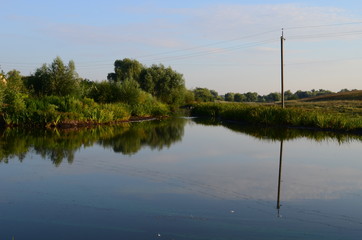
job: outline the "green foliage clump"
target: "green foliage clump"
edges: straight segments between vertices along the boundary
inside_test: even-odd
[[[112,83],[116,83],[116,89],[120,90],[120,99],[118,98],[106,101],[115,101],[120,100],[124,102],[130,101],[128,102],[134,103],[138,93],[137,89],[134,82],[138,83],[140,89],[150,94],[162,102],[171,105],[179,106],[185,103],[186,99],[189,99],[189,94],[185,87],[185,82],[182,75],[174,70],[170,67],[166,67],[162,64],[156,65],[155,64],[149,67],[144,66],[136,60],[126,58],[122,60],[116,60],[114,64],[114,72],[108,74],[107,79]]]
[[[68,96],[66,95],[79,96],[80,94],[80,79],[77,74],[75,70],[75,65],[73,61],[69,61],[68,66],[65,65],[60,57],[56,57],[50,65],[43,64],[43,66],[37,69],[33,75],[26,79],[26,84],[27,88],[32,90],[38,96],[46,96],[50,95],[61,96]]]
[[[206,88],[197,88],[193,90],[195,101],[200,102],[214,102],[215,100],[215,95],[211,92],[213,91]],[[216,94],[216,95],[218,94],[214,91]]]
[[[351,118],[342,114],[328,113],[315,110],[308,110],[300,108],[282,108],[275,106],[254,106],[243,104],[203,103],[205,104],[195,104],[192,110],[192,114],[198,116],[202,116],[215,117],[235,121],[240,121],[252,124],[259,124],[277,126],[287,126],[302,127],[350,131],[356,131],[362,129],[362,117]]]
[[[60,166],[63,160],[67,160],[70,165],[73,161],[75,152],[80,148],[85,148],[97,144],[123,154],[131,155],[136,153],[142,148],[147,146],[153,149],[162,149],[170,146],[181,139],[184,133],[184,127],[187,120],[179,118],[168,121],[149,121],[133,123],[126,123],[115,126],[95,126],[91,128],[73,129],[46,129],[46,130],[34,128],[12,128],[0,129],[0,163],[7,163],[16,155],[21,162],[23,160],[27,152],[31,151],[39,155],[52,161],[55,166]]]

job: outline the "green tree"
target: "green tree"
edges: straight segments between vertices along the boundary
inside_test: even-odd
[[[120,101],[131,105],[136,105],[134,104],[140,103],[140,98],[142,91],[139,87],[139,83],[132,79],[127,79],[120,83],[117,83],[119,91],[119,94],[117,94],[117,100],[119,99]]]
[[[298,98],[297,99],[307,98],[312,96],[312,92],[310,91],[303,91],[300,90],[296,91],[294,95]]]
[[[15,70],[11,70],[6,74],[6,78],[7,82],[6,84],[7,88],[10,88],[14,90],[14,91],[21,92],[25,92],[25,87],[21,76],[19,71]]]
[[[65,65],[60,57],[56,57],[50,65],[43,64],[42,67],[37,69],[34,74],[29,77],[27,81],[27,88],[34,90],[35,94],[41,96],[48,95],[65,96],[69,95],[76,96],[80,94],[80,79],[77,74],[75,70],[75,65],[73,61],[69,61],[68,66]]]
[[[232,102],[234,101],[234,93],[228,92],[230,93],[226,93],[225,96],[225,101]]]
[[[218,92],[214,90],[210,90],[210,92],[213,96],[216,101],[219,97],[219,96]]]
[[[273,92],[275,93],[271,93],[266,96],[265,95],[265,100],[268,102],[273,102],[282,100],[281,99],[281,94],[277,92]]]
[[[205,88],[197,88],[193,90],[195,98],[196,101],[201,102],[213,102],[214,100],[214,96],[209,89]]]
[[[141,89],[151,94],[156,97],[161,101],[165,103],[172,104],[179,104],[183,102],[184,95],[186,92],[185,86],[185,82],[182,74],[176,72],[170,67],[166,67],[160,63],[159,65],[153,65],[150,67],[143,70],[139,81]]]
[[[116,82],[122,82],[126,80],[127,79],[133,79],[137,81],[138,82],[140,78],[141,73],[144,68],[144,66],[136,60],[127,58],[122,59],[124,60],[116,60],[114,64],[114,73],[109,73],[107,77],[108,80]]]
[[[94,101],[102,103],[106,103],[115,102],[115,98],[113,89],[116,85],[116,83],[112,83],[108,81],[104,81],[100,82],[95,82],[89,91],[88,96],[88,97],[93,99]]]
[[[293,94],[290,90],[288,90],[284,92],[285,101],[286,100],[296,100],[297,98],[297,96]]]
[[[244,102],[246,100],[246,96],[245,95],[240,93],[236,93],[234,96],[234,101],[237,102]]]
[[[246,96],[246,101],[249,102],[256,102],[258,98],[258,93],[254,92],[248,92],[244,95]]]

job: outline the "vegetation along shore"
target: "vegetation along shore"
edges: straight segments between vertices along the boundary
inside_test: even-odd
[[[289,90],[285,92],[287,108],[281,109],[278,103],[281,97],[280,93],[272,93],[262,96],[255,92],[218,94],[215,90],[204,88],[186,89],[183,75],[161,64],[147,67],[136,60],[126,58],[114,61],[114,72],[107,74],[107,80],[99,81],[93,81],[79,77],[75,69],[75,63],[71,60],[66,66],[60,57],[56,57],[51,64],[44,64],[29,76],[21,76],[19,71],[15,70],[0,73],[0,126],[72,127],[105,124],[112,124],[135,120],[167,117],[175,113],[182,106],[192,106],[191,114],[195,116],[204,116],[226,120],[270,126],[285,126],[292,127],[313,128],[361,133],[362,125],[362,91],[356,90],[351,91],[344,89],[337,93],[322,89],[307,91],[297,91],[293,93]]]
[[[297,127],[324,130],[330,130],[356,133],[361,134],[362,132],[362,116],[358,114],[356,116],[353,111],[347,113],[343,113],[332,110],[326,110],[322,108],[311,108],[303,107],[303,105],[297,107],[291,106],[284,109],[277,105],[254,105],[239,103],[201,103],[192,105],[192,115],[217,118],[223,120],[236,121],[251,124],[255,124],[271,126]]]

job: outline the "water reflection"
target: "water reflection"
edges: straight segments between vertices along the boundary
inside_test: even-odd
[[[283,140],[281,140],[280,143],[280,147],[279,164],[278,178],[278,182],[277,199],[277,203],[278,217],[281,217],[280,213],[280,209],[281,205],[280,202],[281,186],[282,167],[283,151]]]
[[[8,163],[9,160],[16,157],[22,162],[28,152],[34,152],[44,158],[48,158],[53,162],[55,166],[59,166],[65,158],[69,164],[73,162],[75,153],[78,149],[92,146],[97,143],[105,148],[111,148],[115,151],[127,155],[131,155],[136,153],[143,147],[148,147],[152,149],[161,150],[165,147],[169,147],[173,144],[181,140],[184,133],[184,127],[187,121],[186,119],[178,118],[177,119],[158,121],[150,121],[130,123],[114,126],[103,126],[78,130],[76,129],[67,129],[63,130],[55,129],[51,130],[47,129],[32,129],[10,128],[4,129],[0,131],[0,162]]]
[[[135,154],[144,147],[148,147],[153,150],[161,150],[181,141],[184,134],[184,127],[188,121],[192,121],[198,124],[218,126],[222,126],[233,131],[249,135],[260,140],[275,141],[286,141],[303,137],[317,141],[336,141],[341,144],[353,141],[362,141],[362,136],[354,135],[342,134],[334,132],[322,132],[298,129],[278,128],[272,128],[253,126],[226,122],[222,122],[210,119],[202,119],[194,118],[191,120],[183,118],[176,118],[160,121],[149,121],[133,123],[127,123],[122,125],[112,126],[104,126],[82,129],[68,129],[64,130],[54,129],[32,129],[10,128],[0,130],[0,162],[6,163],[13,158],[18,158],[21,163],[29,151],[39,155],[43,158],[48,158],[53,162],[55,166],[59,166],[65,159],[69,164],[74,161],[76,151],[81,148],[91,147],[95,144],[101,145],[105,148],[111,148],[115,152],[127,155],[131,155]]]
[[[362,169],[359,137],[346,135],[333,137],[333,133],[322,133],[242,126],[235,124],[221,124],[217,122],[181,119],[172,119],[165,121],[127,124],[123,126],[61,131],[12,129],[1,132],[0,144],[1,162],[7,162],[15,156],[25,164],[18,164],[14,161],[0,168],[0,192],[7,192],[0,198],[0,222],[6,239],[16,238],[47,239],[93,239],[148,239],[157,238],[174,239],[360,239],[362,218],[360,204],[362,196]],[[62,161],[75,162],[72,166],[65,164],[56,169],[48,162],[39,160],[36,154],[52,160],[57,167]],[[44,238],[36,238],[41,231]],[[317,144],[313,141],[331,141]],[[208,127],[199,124],[219,126]]]
[[[362,136],[360,135],[351,134],[343,133],[335,131],[320,131],[302,128],[296,128],[274,127],[266,127],[262,126],[245,124],[233,122],[222,122],[218,120],[214,119],[208,119],[196,118],[192,120],[196,122],[196,123],[204,125],[217,126],[223,126],[235,132],[243,133],[254,137],[258,139],[263,140],[279,141],[286,140],[284,141],[293,140],[299,138],[305,138],[310,139],[317,142],[326,141],[336,141],[341,144],[346,143],[353,141],[362,141]]]

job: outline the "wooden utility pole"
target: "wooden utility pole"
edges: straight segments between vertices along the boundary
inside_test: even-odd
[[[285,106],[284,101],[284,45],[285,37],[284,39],[283,28],[282,31],[282,35],[280,39],[281,39],[281,96],[282,108],[286,107]]]

